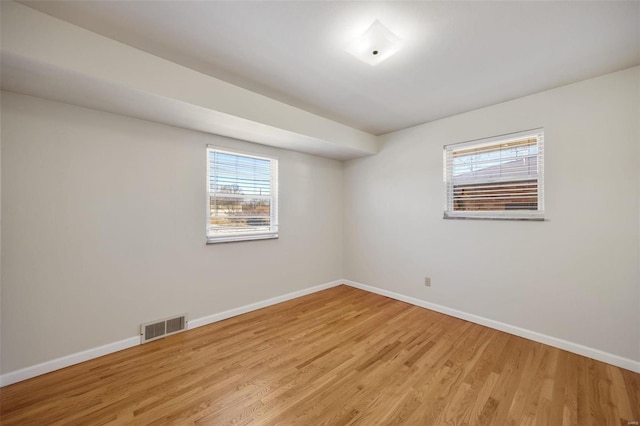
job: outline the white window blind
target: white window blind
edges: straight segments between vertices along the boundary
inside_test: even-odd
[[[208,203],[207,242],[213,243],[274,238],[278,238],[277,191],[278,193],[277,178],[278,174],[277,159],[247,154],[209,146],[207,150],[208,164]]]
[[[543,128],[479,140],[444,146],[445,218],[527,219],[542,220],[544,216],[543,192],[544,188],[544,154],[543,150],[544,134]]]

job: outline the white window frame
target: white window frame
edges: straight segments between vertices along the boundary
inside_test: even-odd
[[[482,219],[515,220],[544,220],[544,128],[540,128],[519,132],[447,145],[443,146],[444,182],[444,219]],[[454,179],[452,175],[453,152],[473,148],[480,148],[517,141],[526,138],[536,138],[537,150],[537,173],[534,177],[537,181],[537,210],[454,210]],[[494,183],[506,179],[502,177],[496,179],[480,178],[470,183]],[[513,180],[533,180],[530,175],[526,178],[522,176]]]
[[[207,219],[206,226],[206,240],[208,244],[269,239],[275,239],[279,238],[278,227],[278,158],[264,155],[257,155],[252,153],[210,145],[208,145],[206,152],[207,169],[206,184],[206,215]],[[211,190],[211,171],[210,152],[218,152],[231,155],[270,161],[270,222],[268,230],[252,230],[228,232],[218,232],[214,233],[211,228],[211,212],[210,201],[213,194]],[[247,198],[256,197],[247,194]]]

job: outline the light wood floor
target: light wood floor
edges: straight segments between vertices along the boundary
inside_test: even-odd
[[[103,357],[3,388],[0,392],[2,425],[97,424],[284,424],[315,425],[319,424],[506,425],[624,425],[640,419],[640,375],[567,352],[350,287],[341,286]]]

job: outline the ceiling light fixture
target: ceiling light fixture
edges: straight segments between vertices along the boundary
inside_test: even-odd
[[[372,66],[374,66],[387,59],[398,51],[402,46],[401,40],[381,23],[377,19],[363,34],[347,46],[346,51],[350,53],[362,61]]]

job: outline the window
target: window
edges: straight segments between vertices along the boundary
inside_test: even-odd
[[[444,157],[445,205],[444,218],[526,219],[542,220],[544,214],[543,191],[543,151],[544,129],[534,130],[444,146]]]
[[[208,203],[207,242],[211,243],[278,238],[277,191],[277,159],[252,155],[208,146],[207,152],[208,162]]]

